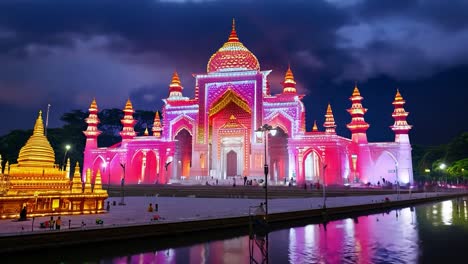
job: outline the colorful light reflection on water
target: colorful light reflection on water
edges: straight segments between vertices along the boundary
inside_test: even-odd
[[[325,225],[314,224],[274,231],[269,234],[269,263],[456,263],[449,260],[458,260],[468,257],[466,249],[466,237],[468,237],[468,197],[395,210],[384,213],[332,221]],[[186,247],[167,249],[156,251],[125,254],[125,244],[117,249],[113,257],[89,257],[77,255],[72,257],[71,261],[61,259],[61,263],[110,263],[114,264],[135,263],[249,263],[250,257],[249,250],[251,245],[248,236],[242,236],[236,238],[202,243]],[[253,256],[260,264],[262,258],[259,248],[254,246]]]

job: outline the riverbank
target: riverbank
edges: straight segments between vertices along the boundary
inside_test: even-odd
[[[109,199],[111,206],[109,213],[98,215],[84,215],[62,216],[62,230],[47,230],[39,228],[41,222],[48,220],[48,218],[38,218],[33,221],[18,222],[9,220],[0,220],[0,253],[16,252],[21,251],[72,246],[80,244],[101,243],[108,241],[114,241],[148,237],[179,237],[183,234],[204,232],[234,228],[247,228],[249,221],[249,210],[263,202],[262,199],[195,198],[189,197],[180,198],[148,196],[144,197],[125,197],[126,206],[112,205],[115,200],[117,205],[121,200],[117,197]],[[290,221],[301,220],[321,221],[336,218],[346,218],[353,214],[360,213],[364,214],[369,212],[414,205],[420,203],[442,200],[467,195],[467,193],[418,193],[411,195],[407,194],[379,195],[344,197],[329,197],[326,201],[326,210],[322,209],[323,201],[322,197],[304,198],[278,199],[269,200],[269,212],[268,221],[273,225],[287,225]],[[158,212],[147,213],[148,203],[158,204]],[[157,221],[150,220],[157,214],[162,218]],[[102,220],[103,224],[96,224],[97,219]],[[326,212],[326,219],[322,218]]]

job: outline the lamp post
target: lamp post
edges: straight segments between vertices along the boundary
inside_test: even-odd
[[[103,174],[101,175],[105,175],[107,164],[107,163],[105,160],[102,165],[103,170]],[[108,186],[109,188],[109,184],[108,182]]]
[[[65,170],[66,164],[65,165],[66,157],[68,152],[71,148],[71,146],[67,144],[65,147],[65,151],[62,164],[63,170]]]
[[[323,164],[323,189],[322,187],[323,191],[323,209],[327,208],[326,207],[326,200],[325,185],[325,171],[327,167],[327,164]]]
[[[447,187],[447,177],[445,173],[444,170],[446,168],[446,164],[445,163],[441,163],[439,166],[439,167],[441,170],[443,175],[441,176],[444,176],[445,174],[445,187]]]
[[[125,197],[124,192],[125,176],[125,165],[126,167],[125,163],[120,163],[121,166],[123,170],[123,178],[121,180],[121,203],[120,201],[119,205],[125,205],[124,198]]]
[[[259,137],[263,136],[264,140],[264,167],[265,195],[265,220],[267,220],[268,214],[268,189],[267,191],[268,185],[268,178],[269,166],[267,162],[267,153],[268,137],[268,133],[275,137],[277,130],[272,127],[271,125],[265,124],[264,125],[260,127],[255,131],[257,136],[258,137]]]

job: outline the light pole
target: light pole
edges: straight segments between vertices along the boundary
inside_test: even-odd
[[[265,220],[267,220],[268,214],[268,189],[267,191],[268,185],[268,178],[269,166],[267,162],[267,153],[268,137],[268,133],[271,133],[272,137],[276,135],[277,130],[272,127],[271,125],[265,124],[264,125],[260,127],[255,131],[257,136],[258,137],[259,137],[263,136],[264,140],[264,174],[265,180],[264,178],[265,184]]]
[[[443,175],[441,176],[445,176],[445,187],[447,187],[447,177],[444,170],[446,168],[446,164],[445,163],[441,163],[439,166],[439,167],[441,170]]]
[[[327,208],[326,207],[326,200],[325,185],[325,171],[327,167],[327,164],[323,164],[323,209]]]
[[[397,196],[397,200],[401,199],[400,198],[400,188],[398,174],[398,162],[395,162],[395,174],[396,180]]]
[[[123,178],[121,180],[121,203],[120,201],[119,205],[125,205],[124,199],[125,195],[124,192],[125,176],[125,165],[126,167],[125,163],[120,163],[121,166],[123,170]]]
[[[65,165],[66,157],[68,152],[71,148],[71,146],[67,144],[65,147],[65,151],[63,160],[62,164],[63,170],[65,170],[66,164]]]
[[[102,165],[103,170],[103,174],[101,175],[105,175],[107,164],[105,160]],[[108,185],[109,187],[109,182]]]

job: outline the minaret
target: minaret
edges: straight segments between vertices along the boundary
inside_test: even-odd
[[[85,120],[88,125],[87,129],[83,133],[85,134],[86,138],[86,149],[92,149],[97,148],[97,137],[101,134],[101,130],[100,132],[97,127],[99,123],[100,122],[97,113],[98,115],[98,107],[95,99],[94,98],[89,108],[89,115],[87,119]]]
[[[328,104],[327,110],[325,116],[325,121],[323,125],[325,128],[325,132],[328,133],[336,134],[335,127],[336,129],[336,126],[333,114],[332,109],[330,104]]]
[[[80,167],[78,162],[76,162],[75,170],[74,173],[72,181],[72,193],[82,193],[83,191],[83,184],[80,172]]]
[[[368,110],[362,106],[361,102],[363,98],[360,93],[356,84],[352,95],[349,99],[352,101],[352,105],[350,109],[347,109],[351,116],[351,122],[347,126],[350,131],[351,131],[352,135],[352,141],[358,143],[367,143],[367,137],[366,132],[369,127],[369,124],[365,122],[364,115]]]
[[[284,82],[282,83],[283,87],[283,94],[296,94],[296,83],[291,69],[289,65],[285,75]]]
[[[154,120],[152,129],[153,135],[154,136],[158,138],[159,138],[161,137],[162,129],[163,131],[160,118],[159,113],[160,112],[156,111]]]
[[[168,96],[167,100],[177,100],[184,99],[183,95],[182,94],[183,87],[182,87],[180,79],[177,72],[175,71],[172,77],[171,84],[170,82],[169,89],[169,98]]]
[[[318,128],[316,122],[316,120],[314,120],[314,126],[313,124],[312,132],[318,132]]]
[[[129,98],[126,103],[125,107],[123,111],[124,113],[124,117],[121,121],[123,128],[120,134],[122,138],[122,141],[126,141],[135,137],[136,135],[135,131],[134,130],[134,126],[137,121],[133,119],[133,114],[134,112],[132,104]]]
[[[405,111],[404,107],[405,101],[401,95],[398,89],[396,94],[395,98],[392,104],[394,105],[394,111],[391,116],[395,119],[394,125],[390,127],[395,132],[395,142],[402,143],[409,143],[409,138],[408,134],[412,126],[407,123],[406,119],[409,113]]]

